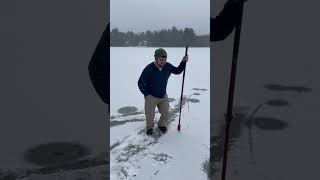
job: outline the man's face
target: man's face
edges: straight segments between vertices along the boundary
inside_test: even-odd
[[[167,57],[166,56],[163,56],[159,57],[156,61],[159,66],[162,67],[165,65]]]

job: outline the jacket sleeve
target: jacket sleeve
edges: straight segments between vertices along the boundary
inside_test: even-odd
[[[92,56],[88,66],[89,74],[92,83],[96,91],[104,103],[110,104],[110,56],[109,58],[110,52],[110,48],[109,50],[110,42],[110,25],[108,22],[108,24],[102,35]]]
[[[186,64],[186,62],[181,61],[181,62],[178,67],[176,67],[170,64],[171,69],[171,73],[175,74],[179,74],[182,73],[185,68]]]
[[[223,9],[219,14],[219,15],[214,18],[210,18],[210,41],[217,41],[224,40],[233,30],[235,28],[236,22],[241,13],[240,8],[240,3],[236,3],[229,1],[225,4],[225,5]]]
[[[148,71],[147,66],[143,71],[138,81],[138,86],[142,94],[145,96],[149,95],[151,93],[148,90]]]

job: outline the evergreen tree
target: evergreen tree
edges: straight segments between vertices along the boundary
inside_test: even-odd
[[[184,47],[187,45],[197,47],[210,47],[210,39],[209,34],[205,35],[197,35],[192,28],[185,28],[184,30],[180,29],[180,30],[174,26],[170,29],[162,29],[158,31],[153,31],[153,32],[149,30],[145,32],[139,33],[135,33],[131,31],[126,32],[120,32],[118,28],[114,28],[110,33],[111,38],[110,40],[111,46],[138,46],[161,47]]]

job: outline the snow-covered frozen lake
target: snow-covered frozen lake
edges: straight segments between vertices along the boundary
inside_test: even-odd
[[[159,138],[147,137],[144,132],[145,125],[144,108],[144,100],[143,96],[139,90],[137,84],[138,79],[144,67],[154,60],[153,54],[156,48],[134,47],[128,47],[124,48],[116,47],[111,47],[111,100],[110,108],[111,116],[110,143],[111,147],[110,158],[110,167],[111,179],[115,180],[120,179],[135,179],[139,180],[150,179],[207,179],[208,162],[209,158],[210,122],[210,48],[189,48],[188,52],[189,58],[186,69],[184,93],[187,101],[184,105],[182,112],[181,123],[181,132],[177,131],[179,103],[182,81],[182,73],[179,75],[172,74],[169,80],[167,88],[167,93],[170,100],[170,123],[168,127],[168,132]],[[185,48],[165,48],[168,55],[167,61],[176,66],[178,66],[185,52]],[[125,107],[129,110],[127,114],[122,114]],[[156,120],[160,114],[156,113]]]
[[[7,42],[2,40],[10,50],[6,50],[10,58],[1,58],[0,69],[1,74],[0,115],[1,124],[0,129],[0,179],[20,179],[23,175],[27,179],[58,179],[53,174],[61,175],[66,169],[64,165],[71,162],[75,163],[73,167],[78,169],[76,162],[81,159],[88,159],[92,157],[98,157],[105,160],[108,144],[108,139],[106,135],[109,130],[108,126],[107,107],[99,98],[92,85],[89,77],[88,66],[91,56],[106,25],[106,2],[97,0],[90,1],[51,1],[32,0],[12,2],[12,6],[0,6],[15,8],[14,19],[6,22],[10,24],[17,22],[12,26],[6,26],[10,35]],[[28,172],[42,174],[46,168],[53,170],[45,175],[33,178]],[[70,180],[82,177],[69,175],[64,178]],[[86,153],[77,154],[77,150],[81,151],[85,149]],[[11,178],[3,178],[7,173],[12,175]],[[107,174],[106,170],[100,171],[103,176]],[[98,168],[106,169],[106,163]],[[53,163],[61,165],[53,167]],[[72,174],[79,174],[74,172],[68,172]]]
[[[319,137],[319,109],[320,105],[319,62],[319,26],[315,27],[314,23],[319,15],[318,6],[312,1],[299,2],[270,0],[272,1],[248,1],[245,7],[239,55],[235,96],[234,104],[239,115],[233,122],[231,150],[229,156],[227,175],[228,180],[256,179],[263,180],[277,180],[288,179],[292,180],[313,179],[319,179],[318,165],[320,161],[319,155],[320,149],[317,137]],[[222,148],[220,139],[224,129],[224,115],[227,105],[227,97],[232,55],[233,35],[224,41],[212,44],[211,55],[211,75],[213,82],[211,91],[212,103],[211,108],[213,124],[211,128],[212,137],[211,142],[213,146],[212,154],[214,159],[212,179],[220,179],[221,165],[221,154]],[[216,14],[225,1],[221,0],[215,0]],[[298,19],[308,19],[308,21],[294,21]],[[285,9],[286,13],[282,13],[287,4],[291,4]]]

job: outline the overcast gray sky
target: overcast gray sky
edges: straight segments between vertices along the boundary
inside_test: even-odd
[[[188,27],[193,28],[197,34],[209,34],[210,30],[210,0],[110,0],[110,18],[111,28],[118,27],[120,31],[126,31],[130,30],[136,32],[143,32],[147,30],[157,30],[165,28],[167,29],[173,27],[171,26],[176,26],[178,29]]]

